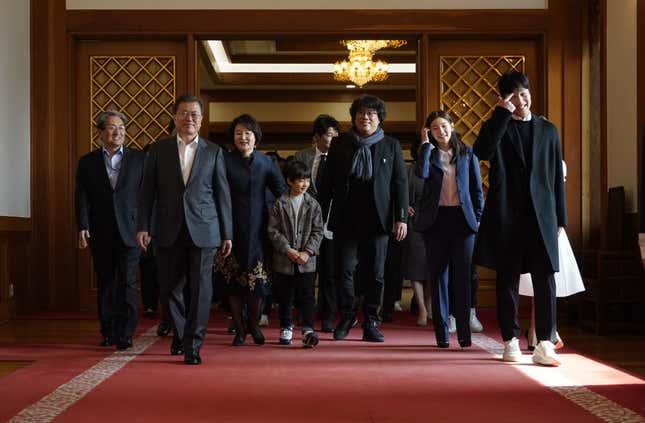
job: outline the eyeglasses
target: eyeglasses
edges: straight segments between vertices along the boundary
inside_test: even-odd
[[[110,125],[105,125],[104,129],[110,131],[114,131],[116,130],[121,131],[125,131],[125,126],[123,125],[118,125],[108,124]]]
[[[196,120],[202,117],[202,115],[200,112],[192,111],[178,111],[175,116],[185,119],[189,116],[194,120]]]
[[[369,118],[372,118],[378,115],[378,112],[370,109],[371,110],[360,110],[355,114],[358,116],[365,116]]]

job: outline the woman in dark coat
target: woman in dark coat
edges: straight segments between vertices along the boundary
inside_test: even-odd
[[[258,325],[259,311],[261,300],[268,290],[268,272],[266,259],[268,211],[265,198],[267,188],[278,198],[287,187],[276,163],[269,157],[255,150],[256,145],[261,139],[262,135],[259,123],[252,116],[244,114],[234,119],[230,127],[230,135],[236,148],[226,156],[227,176],[230,186],[233,210],[234,238],[232,255],[223,260],[217,260],[215,268],[222,273],[227,281],[229,302],[236,331],[233,346],[244,345],[247,330],[252,336],[255,344],[264,344],[264,337]],[[244,324],[242,314],[244,304],[248,310],[247,328]]]

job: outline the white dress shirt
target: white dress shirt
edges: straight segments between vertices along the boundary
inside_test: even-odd
[[[185,143],[177,134],[177,139],[179,158],[184,184],[186,185],[188,181],[192,167],[193,163],[198,142],[198,136],[195,136],[191,142]]]

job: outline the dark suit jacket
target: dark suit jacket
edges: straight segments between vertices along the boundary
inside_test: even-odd
[[[143,181],[139,198],[138,230],[151,232],[151,221],[153,208],[156,214],[156,228],[154,232],[159,246],[168,248],[176,241],[184,219],[191,238],[196,246],[202,248],[216,248],[220,246],[223,239],[232,240],[233,233],[232,226],[231,200],[223,151],[219,146],[199,137],[198,143],[188,182],[184,186],[178,154],[177,137],[173,136],[158,140],[150,149],[146,158]]]
[[[383,231],[387,233],[391,232],[394,221],[407,222],[407,211],[409,202],[407,173],[399,141],[386,135],[383,139],[371,147],[373,166],[373,194],[379,220]],[[353,154],[356,149],[351,134],[345,134],[339,139],[333,142],[328,154],[326,171],[322,181],[319,197],[323,210],[323,215],[327,217],[327,210],[332,202],[331,215],[328,226],[332,232],[343,217],[349,191],[349,176],[351,169]]]
[[[90,230],[90,246],[94,248],[102,246],[111,246],[115,240],[114,237],[117,232],[126,246],[136,247],[136,231],[137,199],[142,178],[144,162],[144,154],[137,150],[125,148],[118,179],[115,188],[112,189],[105,166],[102,147],[82,156],[79,161],[76,177],[75,205],[77,230]]]
[[[517,241],[516,234],[523,232],[522,224],[526,221],[521,214],[526,201],[531,201],[534,207],[540,234],[544,243],[552,268],[547,270],[558,271],[557,229],[566,226],[566,202],[562,169],[562,157],[559,137],[556,127],[545,118],[534,114],[531,121],[533,134],[529,186],[528,194],[524,184],[529,168],[525,163],[521,141],[509,135],[507,129],[512,113],[503,108],[497,106],[489,120],[485,122],[473,147],[475,154],[482,160],[490,160],[489,189],[475,246],[474,263],[498,270],[507,270],[516,267],[516,263],[510,263],[505,258],[514,247]]]
[[[421,146],[416,166],[416,175],[426,180],[421,198],[417,202],[417,206],[414,227],[417,231],[425,231],[433,225],[436,219],[439,203],[444,173],[439,162],[439,155],[435,154],[431,160],[431,152],[434,147],[431,143],[426,143]],[[456,169],[456,181],[461,207],[468,225],[473,232],[477,232],[483,206],[483,194],[482,190],[479,163],[470,146],[466,148],[466,153],[458,156],[455,163]]]

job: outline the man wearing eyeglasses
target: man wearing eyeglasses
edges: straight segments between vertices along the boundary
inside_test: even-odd
[[[174,336],[170,351],[171,355],[184,355],[184,363],[192,365],[202,364],[200,353],[207,327],[212,295],[212,267],[216,249],[225,258],[232,250],[232,210],[230,192],[227,179],[223,151],[219,146],[199,136],[203,112],[203,103],[200,98],[187,94],[178,97],[173,107],[174,120],[177,132],[176,136],[162,138],[152,145],[146,158],[143,182],[139,199],[137,243],[145,252],[150,241],[153,204],[156,215],[156,226],[154,230],[158,247],[157,253],[161,300],[168,302]],[[187,283],[190,297],[186,302],[182,292]]]
[[[136,269],[140,254],[136,239],[136,229],[137,199],[143,174],[144,156],[142,152],[124,146],[127,118],[120,112],[108,110],[100,114],[96,123],[96,128],[103,146],[85,155],[79,160],[76,181],[75,203],[79,248],[84,249],[89,245],[91,250],[97,279],[97,298],[100,329],[102,337],[101,346],[115,346],[119,351],[132,347],[132,339],[137,323],[137,302]]]

